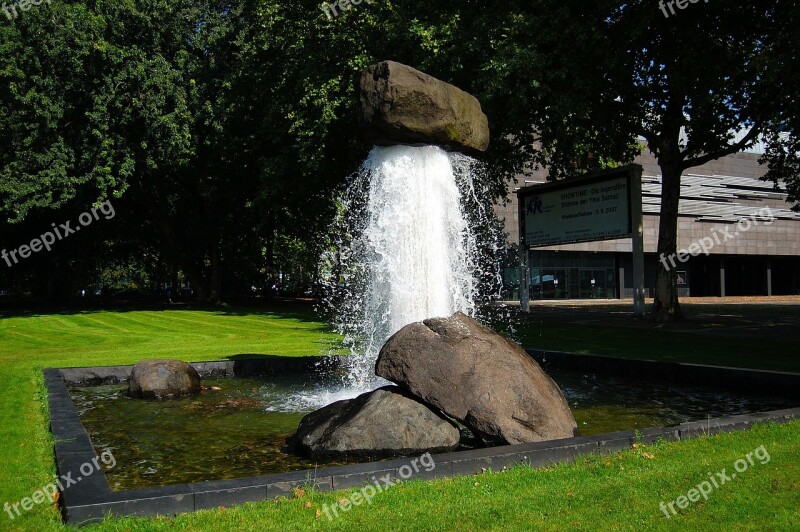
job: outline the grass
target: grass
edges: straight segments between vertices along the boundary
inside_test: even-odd
[[[329,333],[327,327],[315,319],[311,310],[299,305],[281,309],[257,310],[233,309],[217,311],[188,311],[184,310],[85,312],[70,314],[32,314],[0,319],[0,364],[16,364],[28,362],[37,368],[53,366],[52,360],[58,360],[59,367],[81,365],[129,363],[145,357],[181,357],[192,360],[219,359],[228,355],[253,353],[292,356],[318,355],[336,342],[337,337]]]
[[[628,530],[667,529],[693,530],[706,528],[711,521],[718,529],[789,530],[796,526],[800,504],[800,421],[785,426],[763,425],[745,433],[729,434],[679,443],[658,444],[608,456],[585,456],[576,463],[556,466],[543,470],[532,470],[521,466],[502,472],[430,482],[413,482],[392,488],[376,496],[371,503],[355,507],[329,522],[324,513],[317,519],[316,513],[359,490],[334,493],[307,492],[292,500],[250,504],[229,509],[197,512],[172,519],[149,520],[132,518],[108,521],[92,529],[101,530],[405,530],[528,530],[605,529]],[[708,478],[708,473],[733,472],[734,463],[764,444],[770,459],[765,465],[755,460],[753,466],[686,509],[667,519],[659,506],[663,500],[667,505]]]
[[[318,493],[311,490],[296,499],[278,502],[273,501],[183,515],[173,519],[111,519],[93,528],[104,530],[303,530],[307,529],[432,530],[607,528],[625,529],[656,528],[698,528],[711,520],[720,527],[789,529],[797,522],[800,497],[800,423],[779,426],[763,425],[751,431],[675,444],[665,443],[647,448],[642,448],[606,457],[585,457],[577,463],[540,470],[516,468],[506,472],[426,483],[412,481],[376,497],[371,505],[356,507],[332,522],[315,516],[322,504],[331,504],[348,493]],[[132,363],[143,358],[171,357],[190,361],[219,359],[238,354],[308,355],[325,351],[338,340],[303,307],[292,306],[263,310],[230,309],[219,311],[107,311],[54,314],[0,314],[0,504],[17,502],[50,482],[55,471],[41,368]],[[668,521],[658,508],[659,501],[672,501],[706,478],[708,473],[732,468],[734,461],[763,444],[771,455],[771,462],[757,465]],[[576,324],[551,323],[555,330],[536,336],[535,348],[560,339],[559,350],[587,349],[606,354],[603,346],[614,345],[617,353],[626,347],[624,334],[602,326],[592,330]],[[57,510],[43,503],[13,521],[0,509],[0,530],[65,530]],[[645,358],[668,357],[671,349],[657,345]],[[640,340],[647,346],[655,346],[653,332],[643,331]],[[724,357],[725,348],[714,354],[698,348],[699,355]],[[748,345],[739,338],[727,346],[739,350]]]

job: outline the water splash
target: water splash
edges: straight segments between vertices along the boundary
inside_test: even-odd
[[[352,354],[348,357],[350,386],[356,391],[365,391],[387,383],[374,375],[374,366],[379,350],[390,336],[406,325],[429,318],[449,316],[458,311],[475,316],[480,286],[492,285],[484,282],[487,276],[499,280],[498,268],[483,268],[481,257],[488,253],[484,235],[494,231],[490,222],[494,220],[476,176],[479,172],[479,162],[460,154],[450,154],[437,147],[392,146],[374,148],[342,198],[335,230],[337,236],[323,263],[328,295],[325,302],[334,323]],[[490,241],[488,255],[496,248]]]

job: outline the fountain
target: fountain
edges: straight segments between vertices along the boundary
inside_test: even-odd
[[[359,128],[363,138],[375,145],[343,202],[346,223],[337,253],[338,267],[330,269],[334,295],[330,304],[337,308],[338,326],[354,353],[346,358],[350,386],[339,400],[306,416],[299,425],[296,442],[311,457],[398,454],[454,450],[459,444],[459,428],[452,420],[460,422],[485,444],[520,443],[573,436],[577,425],[559,388],[524,351],[469,317],[474,315],[478,248],[454,167],[453,158],[445,149],[473,152],[488,149],[488,121],[475,97],[408,66],[387,61],[368,67],[359,82]],[[468,171],[462,178],[462,188],[474,191],[475,183]]]
[[[475,195],[474,161],[447,149],[469,152],[486,150],[489,142],[488,121],[475,97],[408,66],[386,60],[365,70],[359,83],[359,127],[362,136],[374,146],[343,201],[341,237],[328,285],[336,288],[328,302],[338,310],[338,326],[354,353],[343,359],[349,379],[345,386],[331,389],[327,382],[299,392],[300,400],[310,412],[302,419],[292,442],[311,459],[403,455],[411,453],[453,451],[460,446],[462,432],[488,446],[568,438],[576,433],[576,423],[559,387],[523,349],[474,320],[481,248],[474,232],[481,202]],[[129,384],[133,395],[178,397],[199,392],[199,378],[185,372],[192,369],[171,360],[137,364]],[[299,403],[289,396],[287,404]]]
[[[449,316],[459,311],[472,316],[476,310],[477,278],[481,270],[480,251],[474,229],[490,225],[481,204],[475,177],[477,161],[452,149],[469,152],[484,151],[488,146],[488,122],[475,97],[404,65],[388,61],[369,68],[361,77],[359,121],[361,136],[375,146],[342,199],[343,209],[335,230],[341,237],[335,252],[326,257],[330,272],[327,282],[331,295],[327,301],[333,320],[352,353],[347,359],[348,373],[342,398],[354,396],[389,383],[375,376],[374,368],[379,350],[390,337],[404,326],[434,316]]]

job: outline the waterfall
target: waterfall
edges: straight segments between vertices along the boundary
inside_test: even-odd
[[[326,258],[329,295],[325,303],[352,354],[348,357],[350,386],[356,394],[387,383],[374,375],[374,366],[380,349],[389,337],[406,325],[432,317],[447,317],[458,311],[474,316],[479,267],[477,241],[474,229],[481,224],[467,206],[481,203],[476,197],[473,176],[476,161],[461,154],[451,154],[435,146],[374,147],[342,199],[335,248]]]

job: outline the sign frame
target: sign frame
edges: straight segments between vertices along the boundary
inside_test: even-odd
[[[518,213],[520,257],[520,301],[523,312],[530,312],[530,296],[529,292],[530,272],[528,262],[529,251],[536,248],[579,243],[631,238],[633,251],[634,315],[643,316],[645,312],[644,285],[644,254],[641,181],[643,170],[641,165],[634,164],[600,172],[524,187],[516,191],[518,202]],[[628,213],[626,234],[601,237],[576,238],[529,245],[526,241],[526,207],[528,198],[540,194],[571,190],[580,190],[591,185],[601,186],[605,183],[626,179]],[[625,286],[620,285],[620,297]]]

